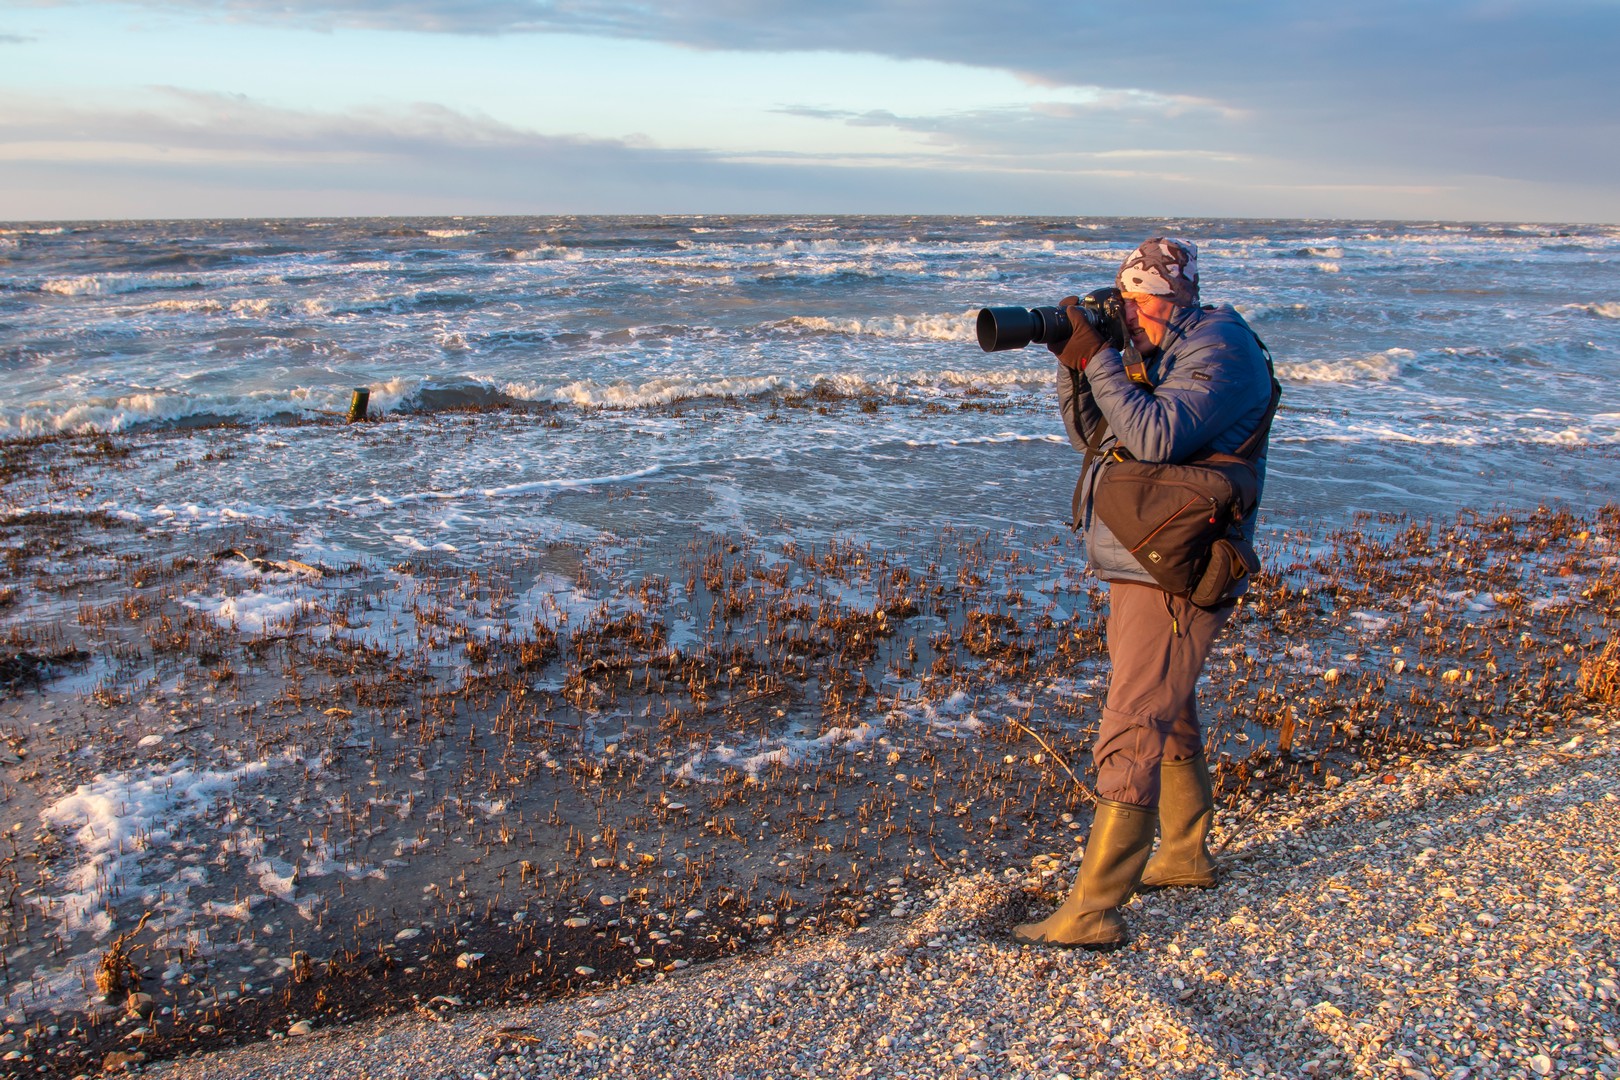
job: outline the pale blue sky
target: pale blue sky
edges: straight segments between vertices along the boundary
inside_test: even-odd
[[[408,6],[357,0],[143,0],[117,5],[67,1],[0,4],[0,220],[122,217],[601,212],[854,212],[1325,216],[1620,221],[1620,100],[1608,68],[1620,29],[1616,0],[1364,3],[1346,11],[1258,0],[1184,14],[1092,4],[1012,3],[992,14],[966,3],[795,6],[770,0],[672,1],[650,10],[614,0],[416,0]]]

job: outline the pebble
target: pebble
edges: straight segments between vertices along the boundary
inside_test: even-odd
[[[1620,980],[1613,948],[1570,943],[1620,941],[1620,801],[1610,797],[1620,735],[1594,724],[1570,751],[1530,740],[1426,761],[1385,785],[1381,768],[1294,800],[1275,798],[1249,819],[1224,814],[1217,825],[1233,831],[1219,888],[1146,894],[1128,906],[1133,943],[1108,956],[1017,946],[1007,934],[1011,923],[1047,911],[1071,882],[1072,865],[1031,893],[1002,867],[943,878],[905,916],[844,934],[780,936],[733,960],[689,968],[680,960],[635,985],[528,1006],[454,1013],[436,1025],[405,1018],[163,1065],[145,1073],[180,1080],[310,1080],[336,1075],[443,1080],[621,1076],[990,1076],[1150,1078],[1403,1077],[1620,1076],[1613,1005]]]

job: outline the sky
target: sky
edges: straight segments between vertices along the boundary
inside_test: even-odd
[[[1620,37],[1620,0],[1357,0],[1240,0],[1183,6],[1006,0],[995,7],[952,0],[797,0],[405,0],[0,0],[0,220],[571,213],[857,213],[1205,216],[1620,222],[1620,82],[1613,74]]]

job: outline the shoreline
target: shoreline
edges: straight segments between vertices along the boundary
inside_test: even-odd
[[[104,515],[1,518],[0,611],[14,649],[0,712],[7,811],[6,1008],[0,1075],[73,1076],[119,1052],[168,1057],[431,1006],[432,1013],[674,980],[729,955],[907,923],[932,904],[926,891],[979,872],[1035,890],[1073,875],[1061,862],[1086,829],[1086,798],[1064,769],[1082,764],[1102,686],[1100,595],[1061,547],[1038,538],[943,533],[910,557],[850,541],[813,549],[746,536],[711,536],[655,566],[560,545],[463,568],[426,557],[389,567],[311,561],[268,525],[174,535]],[[1204,696],[1221,813],[1238,839],[1268,804],[1461,755],[1590,715],[1576,677],[1612,630],[1620,509],[1459,516],[1450,526],[1398,518],[1272,539],[1267,574],[1214,654]],[[95,991],[98,963],[125,933],[134,980],[106,999]]]
[[[1513,740],[1272,804],[1252,818],[1227,850],[1218,889],[1169,891],[1138,898],[1127,908],[1134,940],[1112,955],[1014,946],[1006,931],[1031,903],[1021,887],[982,873],[944,881],[921,914],[868,930],[779,945],[656,983],[526,1008],[483,1010],[429,1020],[413,1016],[169,1064],[151,1074],[180,1080],[326,1077],[404,1078],[641,1075],[677,1076],[857,1075],[868,1065],[890,1076],[1065,1075],[1243,1077],[1620,1075],[1620,904],[1619,799],[1609,786],[1620,767],[1620,730],[1612,715],[1582,718],[1574,734]],[[1056,879],[1065,883],[1076,859],[1071,852]]]

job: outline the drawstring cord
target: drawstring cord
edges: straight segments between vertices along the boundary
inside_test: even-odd
[[[1167,613],[1170,617],[1173,636],[1180,638],[1182,635],[1179,620],[1172,606],[1171,597],[1169,593],[1161,590],[1161,594],[1166,608]]]

